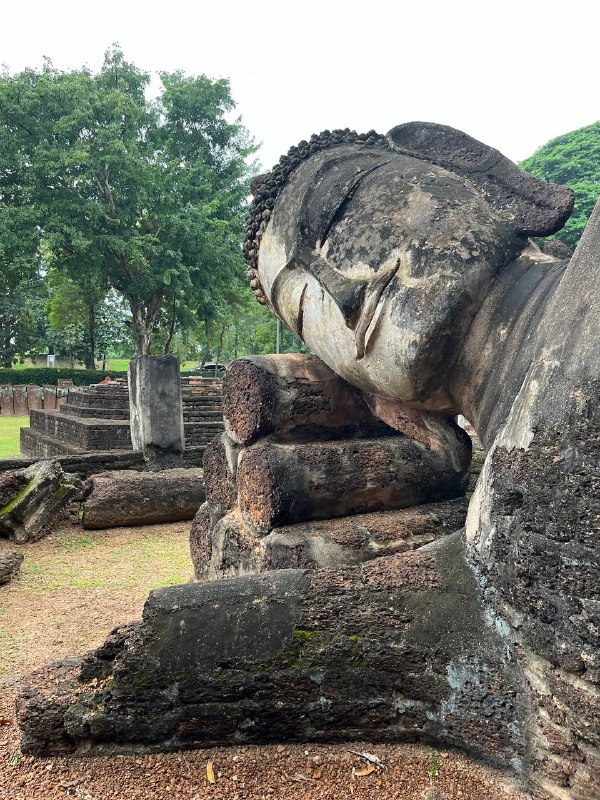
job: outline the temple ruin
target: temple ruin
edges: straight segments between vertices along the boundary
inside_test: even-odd
[[[507,770],[540,800],[597,800],[600,796],[599,626],[600,409],[600,205],[596,210],[572,259],[544,252],[529,238],[558,232],[572,210],[572,192],[528,176],[499,153],[453,128],[410,122],[386,134],[327,131],[290,149],[271,173],[256,179],[245,247],[252,289],[312,350],[315,356],[247,359],[232,366],[224,397],[225,431],[206,448],[206,499],[192,527],[191,548],[199,583],[156,590],[149,596],[141,622],[114,630],[102,647],[78,664],[60,664],[32,675],[17,702],[24,752],[111,752],[134,747],[162,750],[223,743],[283,741],[421,741],[462,750],[487,763]],[[470,444],[453,421],[458,413],[470,420],[485,447],[485,463],[460,531]]]

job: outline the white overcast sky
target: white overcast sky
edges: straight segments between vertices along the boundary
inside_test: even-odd
[[[516,161],[526,157],[552,137],[599,120],[598,59],[600,33],[594,3],[589,0],[495,0],[362,0],[244,0],[161,0],[23,0],[0,0],[0,61],[12,72],[41,65],[44,54],[61,70],[85,65],[98,69],[107,46],[118,41],[129,61],[150,72],[182,70],[187,73],[229,78],[239,114],[257,142],[262,142],[259,158],[268,168],[293,144],[322,129],[348,126],[362,132],[372,128],[384,133],[396,124],[412,120],[432,121],[455,126],[497,148]]]

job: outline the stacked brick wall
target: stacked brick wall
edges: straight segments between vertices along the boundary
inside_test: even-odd
[[[44,402],[44,392],[39,392],[41,402],[30,410],[30,428],[21,428],[21,451],[26,455],[40,458],[64,455],[111,451],[126,451],[132,448],[129,423],[129,399],[126,385],[95,385],[87,389],[58,389],[64,401],[58,408]],[[221,381],[213,379],[184,380],[182,382],[182,396],[186,453],[191,465],[200,462],[203,449],[208,441],[223,430],[221,391]],[[23,387],[10,387],[18,390]]]

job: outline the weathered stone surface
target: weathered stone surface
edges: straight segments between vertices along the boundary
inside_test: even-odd
[[[141,356],[130,361],[128,374],[129,378],[129,393],[131,438],[134,450],[141,450],[147,458],[163,458],[183,452],[184,446],[184,434],[179,361],[175,356]]]
[[[0,474],[0,535],[6,535],[18,543],[41,538],[44,528],[77,491],[77,488],[64,473],[59,464],[49,461],[41,461],[23,470]]]
[[[258,571],[291,568],[314,568],[350,565],[419,548],[458,530],[464,526],[468,503],[466,497],[443,502],[420,505],[399,510],[368,513],[346,517],[295,524],[274,529],[260,541]]]
[[[442,166],[474,183],[490,203],[522,233],[531,236],[545,236],[560,230],[570,215],[573,208],[573,192],[566,187],[544,182],[521,170],[512,162],[498,151],[453,128],[433,123],[409,122],[395,127],[386,136],[393,150]]]
[[[42,409],[43,405],[43,397],[44,399],[43,389],[41,386],[29,385],[27,388],[27,402],[29,411]]]
[[[210,503],[205,503],[194,520],[190,540],[191,554],[198,580],[210,580],[278,569],[297,568],[310,569],[358,564],[376,558],[416,549],[458,530],[464,526],[468,503],[465,497],[452,500],[393,511],[376,512],[295,524],[274,529],[262,538],[253,526],[246,521],[237,508],[220,518]]]
[[[449,537],[440,548],[377,559],[358,567],[313,571],[287,570],[155,591],[145,606],[143,623],[117,634],[83,666],[81,683],[63,667],[56,672],[33,677],[17,702],[24,752],[33,753],[81,749],[87,753],[143,745],[159,749],[257,741],[408,740],[424,736],[448,746],[459,746],[500,766],[522,755],[525,732],[514,724],[521,702],[518,686],[502,675],[512,674],[494,630],[486,625],[476,583],[464,560],[461,537]]]
[[[284,356],[251,356],[236,360],[228,369],[224,378],[224,417],[227,432],[232,441],[245,446],[269,435],[276,434],[278,439],[308,440],[346,438],[357,436],[368,437],[394,434],[381,421],[374,417],[360,393],[333,373],[316,355],[288,354]]]
[[[415,123],[392,130],[386,144],[379,135],[334,131],[291,149],[271,175],[259,177],[244,246],[253,290],[341,377],[362,391],[371,409],[386,421],[435,431],[432,438],[452,462],[437,425],[442,415],[461,413],[472,423],[488,453],[468,515],[466,541],[449,536],[411,552],[397,553],[352,566],[269,572],[155,593],[146,607],[143,624],[121,635],[85,666],[82,681],[56,700],[55,686],[29,689],[19,704],[25,746],[33,752],[58,744],[84,748],[136,742],[163,748],[245,740],[422,739],[443,746],[458,746],[491,763],[511,767],[542,800],[599,800],[600,745],[598,595],[600,347],[600,206],[570,262],[544,253],[526,237],[556,230],[569,213],[571,194],[523,175],[490,148],[444,127]],[[284,446],[275,433],[248,446],[228,470],[239,499],[254,481],[236,512],[209,501],[195,519],[198,558],[214,546],[239,569],[254,559],[262,521],[285,513],[296,486],[279,501],[272,471],[288,461],[270,457]],[[223,530],[221,544],[211,537]]]
[[[0,549],[0,585],[8,582],[17,575],[24,558],[23,554],[15,551]]]
[[[200,509],[194,520],[190,536],[190,550],[196,576],[200,580],[217,580],[221,578],[237,576],[261,571],[261,545],[262,539],[254,526],[244,519],[238,508],[224,515],[211,503],[207,501]]]
[[[262,534],[281,525],[318,518],[338,517],[367,511],[398,508],[455,497],[464,494],[470,451],[467,447],[468,437],[462,432],[464,438],[463,461],[458,471],[446,460],[418,443],[402,437],[315,442],[293,444],[264,440],[244,450],[239,462],[237,472],[238,503],[242,513]]]
[[[27,399],[27,386],[15,385],[13,389],[14,416],[28,416],[29,410]]]
[[[310,154],[287,174],[265,226],[255,233],[258,246],[249,261],[263,298],[333,370],[374,398],[389,425],[386,402],[393,401],[424,409],[461,412],[472,424],[489,452],[469,515],[469,559],[486,593],[487,613],[523,672],[530,712],[524,719],[532,732],[525,763],[528,778],[546,798],[600,798],[594,771],[600,757],[595,709],[598,651],[595,588],[598,584],[598,460],[595,447],[600,421],[597,417],[600,325],[600,223],[597,211],[568,266],[565,251],[542,251],[525,240],[527,234],[557,231],[571,210],[570,192],[525,176],[497,152],[455,130],[423,123],[411,123],[394,128],[387,137],[392,153],[351,144]]]
[[[507,625],[507,639],[514,648],[529,684],[534,712],[531,724],[531,768],[533,779],[552,797],[593,798],[600,797],[597,778],[600,761],[600,711],[597,698],[600,681],[599,595],[600,563],[597,544],[600,531],[600,359],[597,343],[600,339],[600,209],[598,205],[572,260],[545,301],[545,314],[536,320],[536,336],[528,343],[529,365],[509,415],[490,431],[491,445],[469,515],[468,531],[473,565],[483,584],[493,589],[494,611]],[[564,335],[564,319],[569,319],[568,337]]]
[[[151,472],[140,472],[125,470],[100,473],[91,477],[85,490],[86,497],[83,506],[83,527],[92,529],[145,524],[193,519],[204,498],[204,492],[201,469],[182,468]]]
[[[204,481],[207,500],[217,507],[223,512],[234,507],[237,500],[237,467],[241,448],[225,434],[221,434],[213,439],[207,446],[203,459]]]
[[[11,385],[0,385],[0,415],[5,416],[14,416],[14,410],[13,391]]]

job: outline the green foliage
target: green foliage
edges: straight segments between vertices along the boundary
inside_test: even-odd
[[[574,250],[577,244],[600,193],[600,121],[589,126],[576,130],[553,139],[520,164],[521,168],[542,179],[547,181],[569,186],[575,192],[575,207],[572,215],[563,228],[556,236]]]
[[[254,149],[243,126],[227,120],[234,107],[228,81],[186,76],[179,72],[161,74],[163,92],[155,102],[146,100],[149,75],[126,61],[118,47],[108,51],[101,72],[94,74],[87,68],[63,73],[47,62],[40,72],[28,69],[14,76],[4,73],[0,78],[0,210],[19,218],[17,227],[30,227],[22,253],[17,240],[9,238],[10,224],[0,224],[0,256],[21,274],[31,262],[40,236],[51,268],[67,275],[78,287],[87,314],[79,321],[87,326],[88,350],[94,352],[94,315],[109,286],[125,297],[130,308],[138,355],[149,351],[151,333],[157,323],[171,329],[172,317],[160,318],[161,308],[178,309],[178,322],[211,308],[226,289],[242,285],[244,271],[241,252],[242,231],[250,173],[246,158]]]
[[[86,386],[93,383],[98,383],[109,375],[114,379],[127,377],[127,372],[109,372],[105,370],[89,370],[63,369],[39,367],[32,367],[18,370],[6,369],[0,369],[0,384],[25,385],[57,385],[58,379],[72,379],[75,386]]]
[[[21,385],[56,386],[59,379],[72,380],[75,386],[87,386],[91,384],[98,383],[108,376],[114,379],[127,378],[127,370],[94,370],[42,367],[26,367],[19,369],[0,369],[0,384]],[[181,370],[182,375],[194,374],[189,371]]]
[[[6,367],[10,366],[18,354],[24,354],[35,348],[43,331],[38,324],[43,315],[40,311],[45,299],[45,287],[39,272],[39,259],[38,254],[39,234],[35,227],[35,216],[31,209],[17,204],[10,206],[2,202],[2,190],[3,176],[0,168],[0,362]],[[0,137],[0,160],[2,156],[2,141]]]
[[[431,759],[428,768],[428,775],[431,780],[438,776],[440,768],[440,755],[438,750],[431,748],[430,751]]]

